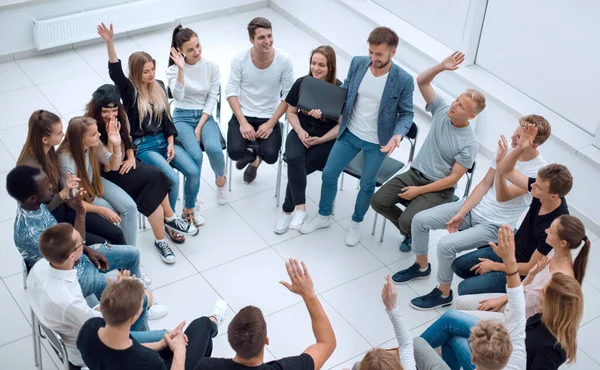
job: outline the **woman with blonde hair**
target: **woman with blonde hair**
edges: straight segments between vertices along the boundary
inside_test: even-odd
[[[148,54],[144,52],[134,52],[129,58],[129,79],[124,75],[121,63],[117,56],[113,41],[114,32],[112,24],[108,27],[102,23],[98,28],[98,33],[106,42],[109,61],[109,76],[118,89],[130,123],[130,131],[136,151],[136,157],[144,163],[158,167],[168,176],[172,183],[169,195],[169,199],[172,209],[176,209],[180,181],[179,176],[175,169],[179,170],[184,176],[184,203],[183,218],[197,226],[201,224],[202,219],[196,219],[194,213],[195,206],[200,184],[200,171],[197,165],[190,155],[180,146],[175,144],[174,140],[178,133],[171,119],[170,111],[164,84],[155,78],[156,61]]]
[[[64,137],[62,120],[55,114],[45,110],[37,110],[30,115],[27,138],[16,164],[41,168],[46,174],[55,193],[46,207],[51,212],[58,222],[67,222],[74,226],[76,214],[65,202],[69,197],[68,190],[79,188],[79,178],[75,177],[68,179],[61,185],[57,155],[55,147],[59,145]],[[107,242],[117,245],[127,244],[122,230],[102,216],[94,213],[86,213],[86,241],[89,245]]]
[[[540,302],[539,298],[541,291],[554,274],[559,272],[575,278],[581,284],[584,279],[591,243],[587,237],[584,224],[576,216],[563,215],[554,220],[546,232],[546,243],[552,247],[551,251],[534,266],[523,281],[526,303],[526,313],[527,319],[540,311]],[[481,319],[489,319],[501,322],[506,322],[505,310],[507,299],[506,294],[494,293],[459,296],[455,304],[455,308],[466,312]],[[575,259],[573,261],[573,251],[579,249]]]
[[[307,218],[305,193],[308,175],[324,168],[338,133],[339,125],[337,120],[324,117],[319,109],[315,109],[308,111],[297,108],[301,93],[302,84],[306,76],[297,79],[285,99],[288,105],[287,117],[293,129],[289,133],[285,142],[288,180],[285,198],[282,208],[282,213],[274,228],[275,234],[283,234],[290,229],[299,229]],[[342,82],[336,79],[336,55],[334,49],[326,44],[313,49],[309,60],[309,71],[308,76],[339,86]]]

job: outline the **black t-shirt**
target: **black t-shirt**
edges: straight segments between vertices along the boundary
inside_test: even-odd
[[[551,223],[557,218],[562,215],[569,214],[567,203],[565,198],[561,198],[562,202],[560,206],[550,213],[543,215],[538,215],[542,205],[539,199],[534,197],[527,213],[515,236],[515,251],[517,262],[528,262],[535,251],[538,250],[541,254],[546,255],[552,250],[552,247],[546,243],[546,234],[545,230],[550,227]],[[537,180],[530,177],[528,187],[531,192],[531,185]]]
[[[99,339],[98,330],[106,325],[103,318],[91,318],[82,327],[79,332],[76,344],[82,356],[83,361],[90,370],[128,370],[133,369],[156,370],[167,370],[167,366],[159,353],[155,351],[143,346],[130,335],[133,344],[129,348],[122,350],[116,350],[108,347]]]
[[[297,112],[302,128],[308,132],[312,136],[322,136],[330,130],[337,124],[337,120],[332,120],[327,118],[317,119],[305,113],[299,108]],[[304,77],[302,77],[297,79],[291,88],[285,100],[291,106],[297,107],[301,91],[301,87]],[[336,80],[336,85],[340,86],[342,81]]]
[[[541,320],[542,314],[537,314],[527,319],[526,330],[526,339],[525,339],[527,358],[527,370],[557,370],[562,364],[566,362],[566,353],[562,347]]]
[[[299,356],[289,357],[273,361],[254,367],[250,367],[239,364],[230,359],[218,358],[204,358],[196,365],[195,370],[314,370],[314,362],[311,356],[305,353],[304,353]]]

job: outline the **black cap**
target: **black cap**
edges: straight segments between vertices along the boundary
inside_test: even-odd
[[[114,85],[106,84],[99,87],[92,95],[93,99],[102,107],[107,108],[116,108],[120,103],[121,98],[119,93],[117,89]]]

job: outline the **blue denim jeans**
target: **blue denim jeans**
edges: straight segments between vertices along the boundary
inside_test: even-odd
[[[176,108],[173,114],[173,121],[179,134],[177,140],[186,151],[194,160],[200,169],[202,170],[203,153],[195,136],[195,129],[202,115],[203,110],[196,110]],[[211,115],[202,127],[201,134],[201,138],[202,144],[207,155],[212,169],[216,177],[220,177],[225,175],[225,160],[221,144],[221,132],[218,124]]]
[[[138,159],[147,164],[160,168],[169,178],[173,182],[169,194],[169,201],[173,210],[175,210],[178,196],[180,180],[177,172],[173,168],[177,169],[183,174],[185,179],[184,188],[184,204],[185,208],[192,209],[194,208],[200,185],[200,170],[192,157],[180,145],[174,145],[175,155],[171,163],[167,162],[167,142],[162,133],[152,135],[148,135],[135,140],[134,144],[137,148],[136,155]]]
[[[364,156],[364,164],[360,181],[360,189],[357,196],[352,220],[356,222],[362,222],[365,215],[370,205],[371,197],[373,196],[376,184],[376,176],[380,169],[386,155],[380,151],[380,145],[364,141],[353,134],[348,130],[345,130],[335,143],[332,148],[322,174],[322,183],[320,200],[319,205],[319,215],[326,216],[332,215],[333,205],[337,192],[337,188],[338,180],[343,170],[362,149]]]
[[[107,208],[113,211],[119,215],[121,219],[120,226],[124,234],[127,244],[137,246],[137,235],[138,231],[137,218],[137,206],[134,200],[121,188],[103,177],[102,178],[102,185],[104,189],[104,193],[103,197],[97,197],[91,202],[95,205]]]
[[[454,260],[452,264],[452,268],[455,273],[464,280],[458,284],[458,295],[466,295],[486,293],[506,293],[506,277],[504,272],[489,272],[481,275],[477,275],[470,269],[480,262],[479,258],[485,258],[497,262],[502,262],[501,258],[497,256],[491,247],[484,247],[463,255]]]
[[[135,247],[127,245],[95,244],[89,247],[101,253],[108,259],[108,271],[100,271],[89,259],[85,254],[81,257],[80,261],[76,266],[78,279],[84,297],[94,294],[99,299],[106,286],[108,285],[108,277],[105,273],[116,269],[129,270],[132,275],[140,276],[140,255],[139,250]]]
[[[472,359],[468,340],[471,333],[471,328],[477,324],[477,318],[467,314],[454,310],[450,310],[435,321],[421,336],[426,341],[430,344],[432,348],[442,347],[442,357],[446,363],[452,370],[469,369],[475,369],[475,365],[471,361]]]

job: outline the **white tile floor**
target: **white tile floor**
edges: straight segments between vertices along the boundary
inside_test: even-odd
[[[364,224],[362,243],[354,248],[345,247],[343,239],[350,220],[356,193],[356,180],[346,177],[343,191],[338,193],[334,224],[328,229],[304,237],[293,230],[279,237],[271,231],[279,213],[274,196],[277,166],[262,165],[257,179],[252,185],[243,185],[240,171],[235,171],[229,205],[216,206],[213,172],[205,159],[200,196],[207,221],[199,235],[174,249],[179,258],[175,266],[164,265],[151,247],[152,235],[148,230],[140,232],[139,245],[146,270],[154,280],[152,287],[161,301],[169,306],[170,312],[165,318],[151,323],[156,328],[172,328],[182,320],[190,320],[207,312],[216,299],[228,300],[231,316],[244,305],[253,304],[262,308],[267,318],[271,343],[266,354],[267,359],[297,354],[313,341],[308,315],[298,298],[277,283],[285,277],[284,260],[290,256],[306,261],[313,275],[318,292],[337,334],[338,347],[325,367],[339,369],[350,366],[373,346],[393,347],[393,332],[380,302],[380,291],[384,275],[410,265],[413,255],[398,252],[399,235],[389,224],[383,244],[379,242],[379,227],[375,236],[370,235],[374,211],[368,211]],[[4,112],[0,125],[0,183],[5,184],[6,174],[14,165],[26,136],[28,116],[36,109],[48,109],[61,115],[65,121],[80,114],[95,88],[108,79],[105,46],[99,43],[53,54],[0,64],[0,111]],[[22,286],[21,261],[13,243],[12,230],[16,204],[6,193],[3,184],[0,196],[0,303],[0,369],[33,369],[31,333],[28,303]],[[309,50],[321,43],[270,9],[264,9],[185,25],[197,31],[204,48],[204,56],[219,62],[223,85],[227,81],[230,59],[241,48],[249,46],[245,29],[247,22],[256,15],[267,16],[274,25],[275,44],[293,57],[296,76],[304,75],[308,69]],[[585,288],[586,310],[580,333],[580,349],[574,369],[600,369],[600,356],[594,344],[600,325],[600,254],[592,250]],[[170,40],[170,30],[166,29],[119,39],[116,44],[118,54],[124,62],[132,51],[145,50],[159,61],[158,77],[164,79]],[[398,287],[399,305],[413,334],[418,336],[442,311],[419,312],[408,307],[408,300],[431,289],[434,279]],[[320,177],[318,173],[309,177],[307,191],[309,214],[315,215],[320,191]],[[223,330],[215,342],[214,356],[232,356]],[[43,354],[44,368],[55,368],[60,363],[47,344]],[[425,137],[428,127],[427,117],[417,112],[416,119],[421,129],[419,145]],[[488,160],[480,156],[475,181],[481,180]],[[345,76],[350,61],[339,59],[338,66],[340,80]],[[431,234],[431,247],[435,246],[444,233],[436,232]],[[404,147],[395,153],[395,157],[406,158],[408,149]],[[226,121],[232,113],[225,103],[222,116]],[[356,42],[357,51],[364,46]]]

